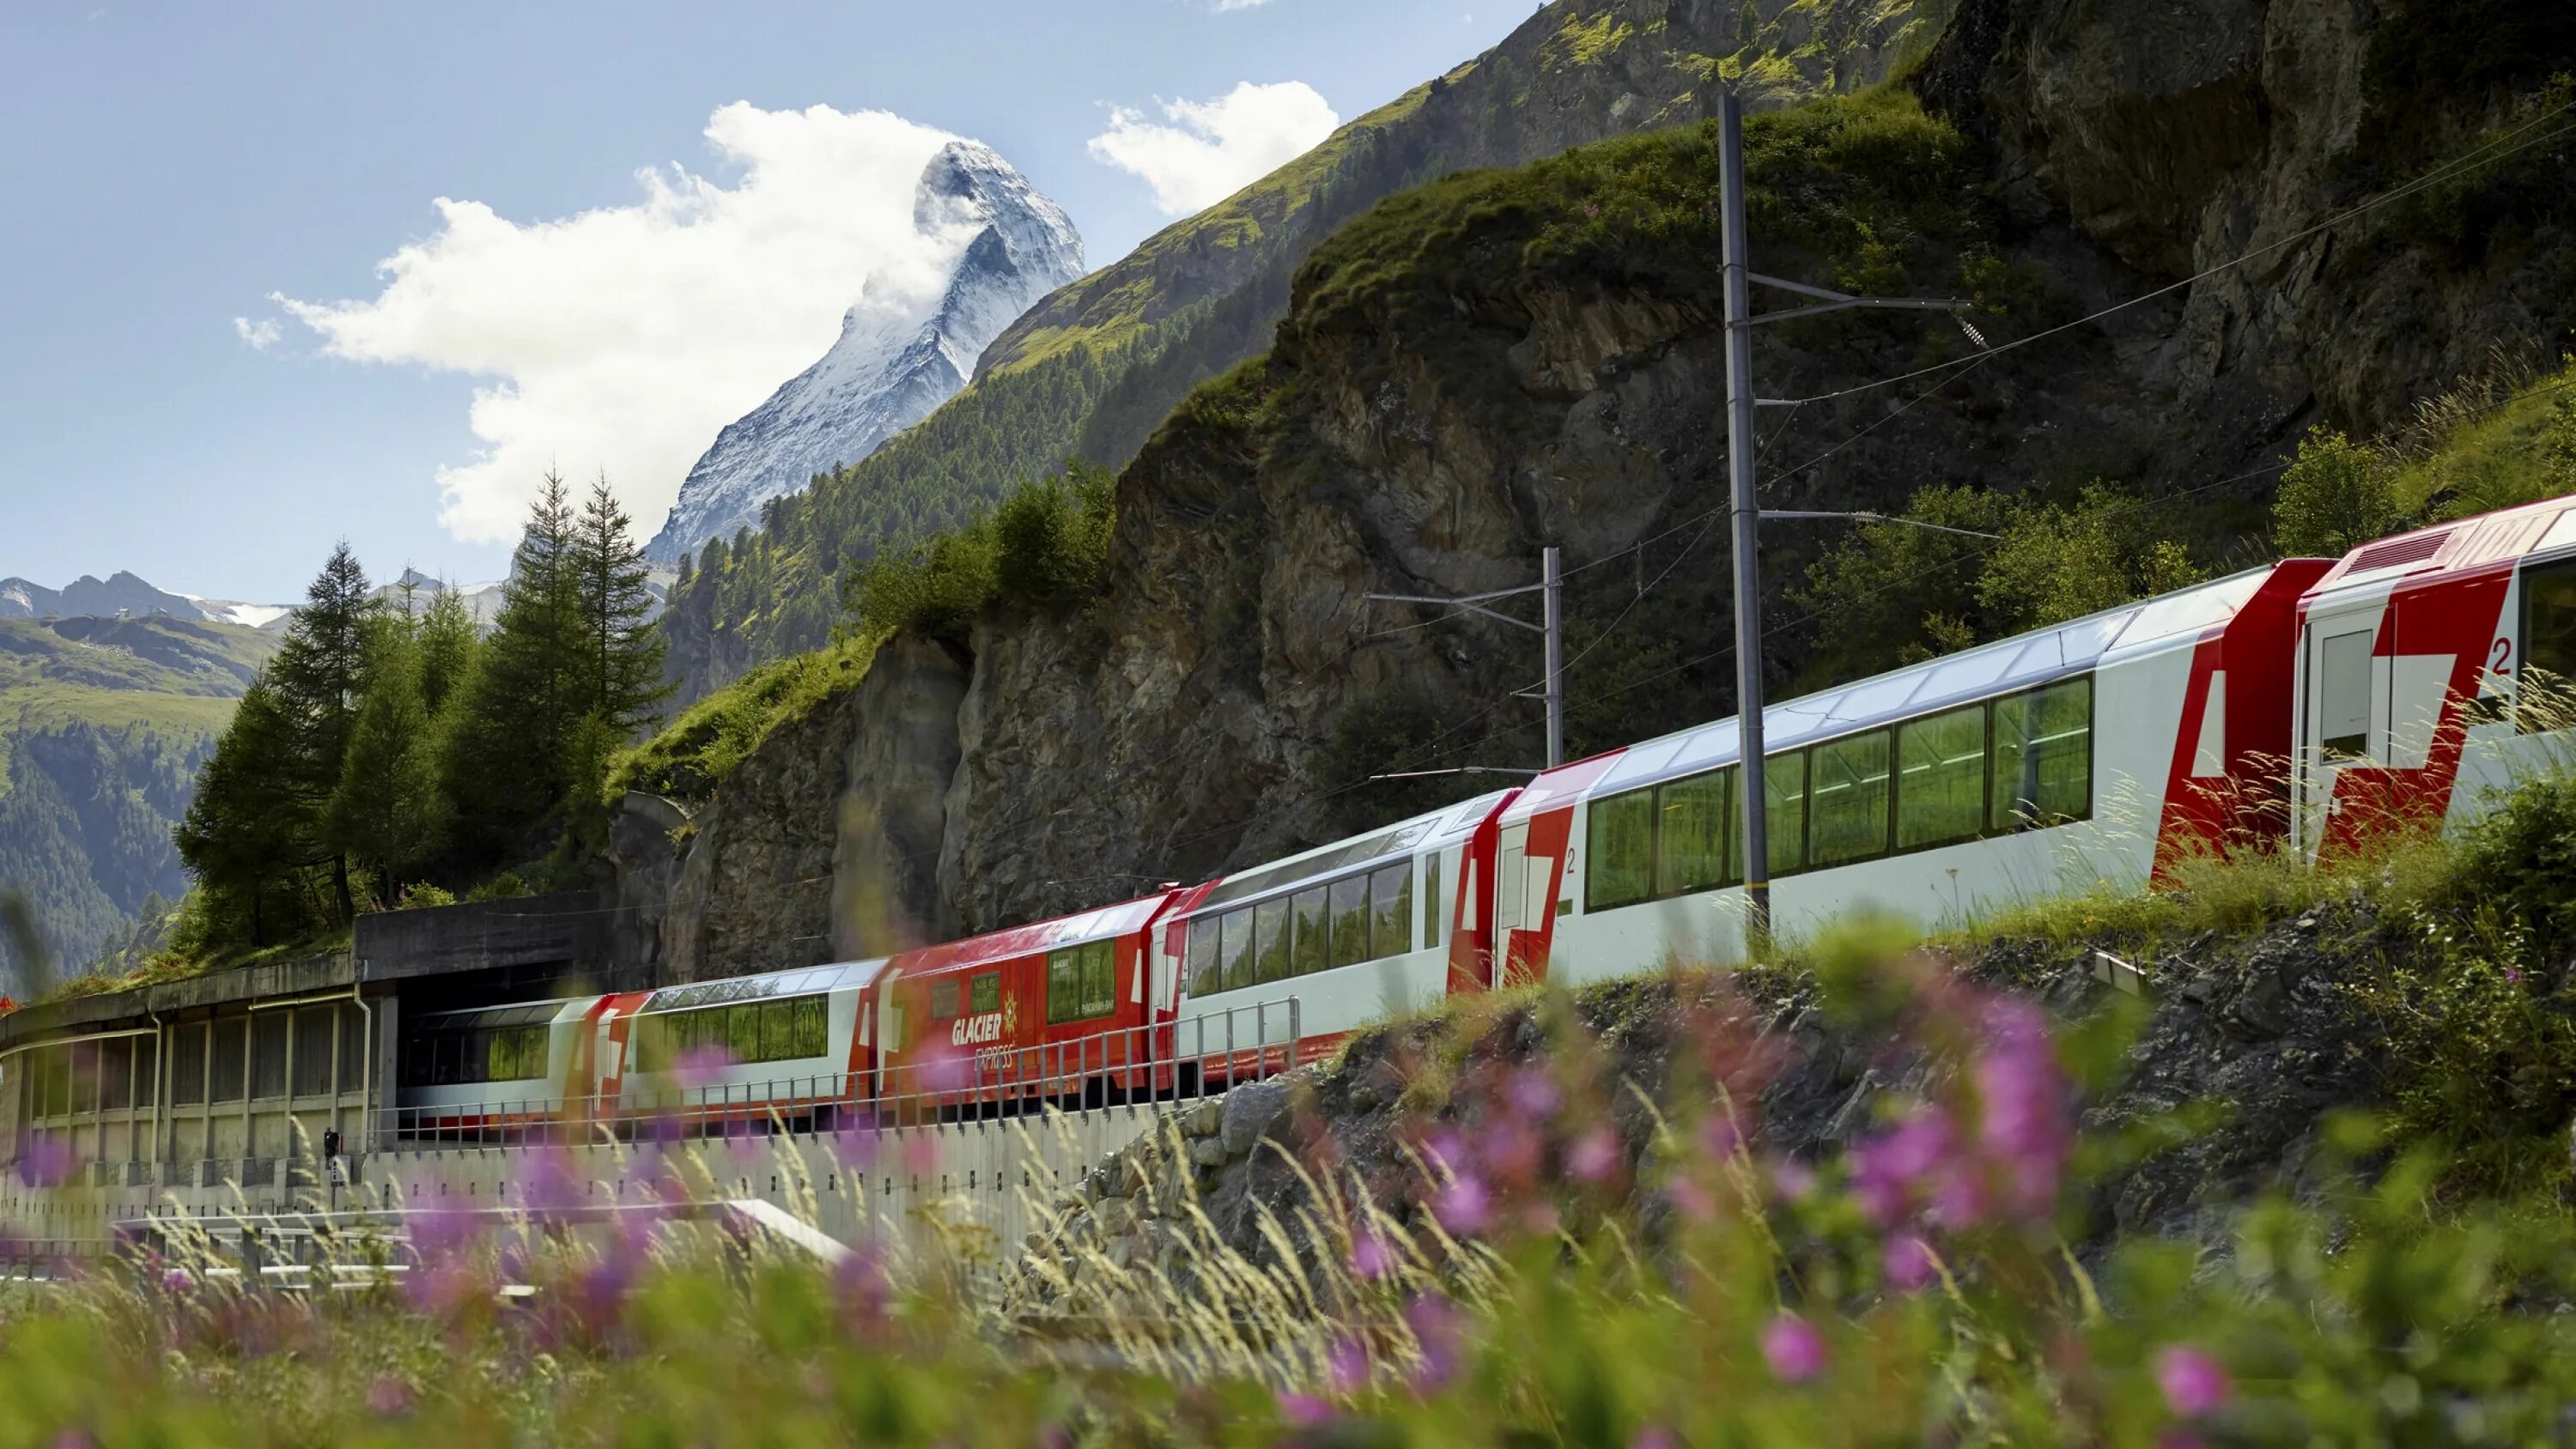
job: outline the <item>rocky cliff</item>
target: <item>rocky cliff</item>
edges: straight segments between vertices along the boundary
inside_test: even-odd
[[[911,703],[909,778],[954,753],[937,814],[937,868],[838,881],[896,903],[888,918],[983,929],[1262,859],[1420,799],[1369,775],[1454,761],[1534,762],[1536,652],[1516,630],[1365,603],[1365,593],[1462,594],[1530,581],[1545,543],[1567,552],[1575,751],[1732,711],[1721,518],[1722,397],[1711,138],[1695,128],[1606,143],[1516,171],[1467,174],[1399,195],[1343,228],[1306,262],[1271,352],[1191,394],[1122,474],[1108,590],[1077,613],[989,612],[949,648],[963,676],[951,735],[923,728],[947,690]],[[2011,493],[2108,476],[2189,504],[2221,531],[2258,514],[2287,445],[2313,420],[2373,431],[2513,342],[2563,338],[2576,313],[2566,132],[2548,132],[2547,78],[2576,48],[2392,60],[2439,8],[2333,0],[2197,0],[2179,10],[1973,0],[1904,87],[1757,118],[1749,143],[1757,267],[1853,289],[1973,297],[1995,354],[1922,317],[1840,317],[1763,329],[1756,355],[1766,394],[1816,399],[1767,421],[1765,493],[1776,506],[1881,507],[1936,479]],[[835,710],[856,733],[768,771],[819,770],[795,809],[816,823],[897,788],[863,743],[900,686],[876,674]],[[1771,633],[1774,685],[1797,675],[1815,624],[1783,608]],[[1775,597],[1815,546],[1786,524],[1766,536],[1765,589]],[[845,918],[817,903],[775,913],[764,929],[824,942]],[[822,869],[819,836],[744,875]],[[2494,1],[2556,43],[2556,9]],[[860,924],[847,946],[870,950],[889,938]],[[1905,384],[1846,390],[1933,367]]]
[[[761,662],[823,644],[836,620],[835,584],[851,565],[972,517],[1014,481],[1055,471],[1068,456],[1122,467],[1190,388],[1263,350],[1289,305],[1291,277],[1316,244],[1390,194],[1465,168],[1521,165],[1587,142],[1704,117],[1723,84],[1739,84],[1762,105],[1867,85],[1926,44],[1952,0],[1553,0],[1495,48],[1348,124],[1307,154],[1218,204],[1151,237],[1127,257],[1046,297],[987,348],[969,388],[856,466],[836,471],[680,594],[665,627],[684,701],[738,677]]]

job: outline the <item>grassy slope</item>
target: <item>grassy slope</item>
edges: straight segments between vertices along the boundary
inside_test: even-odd
[[[168,836],[191,795],[193,777],[250,678],[277,647],[278,637],[240,626],[159,619],[0,620],[0,884],[26,893],[59,964],[86,961],[153,893],[175,898],[186,884]],[[0,947],[0,978],[20,966]]]

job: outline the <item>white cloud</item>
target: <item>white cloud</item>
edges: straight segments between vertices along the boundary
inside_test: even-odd
[[[239,340],[254,351],[266,351],[281,339],[281,326],[276,319],[261,319],[254,321],[246,317],[236,316],[232,321]]]
[[[1225,13],[1255,8],[1267,4],[1270,0],[1213,0],[1212,9],[1217,13]]]
[[[515,223],[477,201],[437,198],[440,228],[379,264],[383,287],[373,299],[318,303],[277,298],[291,316],[318,332],[328,355],[364,362],[412,364],[479,377],[468,419],[480,446],[470,459],[440,468],[444,525],[467,541],[514,541],[540,476],[551,463],[575,481],[605,470],[647,536],[658,528],[687,470],[722,426],[746,412],[831,346],[843,311],[858,300],[935,293],[966,237],[916,231],[912,205],[919,172],[950,136],[884,112],[766,111],[738,102],[715,110],[704,132],[722,159],[742,169],[730,187],[675,165],[637,172],[641,200],[552,220]]]
[[[1206,102],[1174,101],[1159,103],[1168,125],[1148,121],[1140,111],[1114,107],[1108,129],[1088,141],[1093,158],[1143,178],[1152,188],[1157,206],[1168,215],[1193,214],[1315,146],[1339,124],[1339,117],[1319,93],[1301,81],[1263,85],[1243,81],[1225,95]]]

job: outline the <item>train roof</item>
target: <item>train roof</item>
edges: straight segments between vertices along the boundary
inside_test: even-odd
[[[531,1002],[444,1010],[433,1012],[405,1013],[405,1025],[443,1030],[511,1027],[552,1023],[570,1013],[576,1020],[580,1010],[598,999],[595,995]]]
[[[807,994],[867,985],[885,966],[888,958],[874,958],[751,975],[723,978],[655,989],[638,1012],[656,1013]]]
[[[2207,629],[2235,617],[2280,566],[2272,564],[1865,679],[1834,689],[1765,705],[1763,724],[1768,754],[2072,676],[2110,660],[2197,641]],[[1740,761],[1739,719],[1731,717],[1565,765],[1537,777],[1504,812],[1505,821],[1519,821],[1594,793],[1606,794],[1702,772]]]
[[[966,969],[1080,943],[1128,934],[1146,928],[1178,891],[1169,890],[1077,914],[1029,923],[961,940],[923,947],[894,957],[894,963],[908,975]]]
[[[1470,834],[1514,792],[1506,789],[1474,797],[1382,828],[1219,878],[1191,907],[1195,910],[1234,905],[1253,897],[1302,886],[1318,878],[1408,858],[1421,850],[1446,846]]]
[[[2361,545],[2344,556],[2301,598],[2304,609],[2345,591],[2376,591],[2398,583],[2419,584],[2434,575],[2478,572],[2537,554],[2576,548],[2576,498],[2560,497],[2430,526]]]

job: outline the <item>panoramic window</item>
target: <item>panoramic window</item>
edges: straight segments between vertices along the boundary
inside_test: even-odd
[[[1260,903],[1254,907],[1257,947],[1254,965],[1255,984],[1268,984],[1287,978],[1289,958],[1288,925],[1288,904],[1284,897]]]
[[[1888,732],[1876,731],[1815,746],[1810,750],[1809,859],[1818,868],[1876,857],[1887,850],[1890,769]]]
[[[1370,956],[1380,958],[1406,953],[1412,949],[1412,866],[1409,861],[1379,868],[1371,878],[1370,894],[1373,903],[1374,923]]]
[[[1655,895],[1663,897],[1715,888],[1726,881],[1727,836],[1733,815],[1730,804],[1734,771],[1725,769],[1666,783],[1655,790],[1657,823],[1655,827]]]
[[[1586,911],[1603,911],[1647,900],[1652,893],[1655,816],[1653,791],[1642,789],[1594,800],[1589,806],[1585,881]]]
[[[2048,826],[2087,818],[2091,803],[2091,677],[2082,676],[1995,701],[1993,712],[1993,776],[1991,828],[2000,831]]]
[[[1249,909],[1238,909],[1225,915],[1221,943],[1221,954],[1224,962],[1222,980],[1225,989],[1238,989],[1254,984],[1257,941],[1254,912]]]
[[[1201,996],[1222,989],[1221,916],[1207,915],[1192,919],[1188,927],[1185,968],[1191,996]]]
[[[2576,702],[2576,560],[2528,568],[2522,578],[2521,639],[2522,665],[2517,690],[2516,727],[2525,734],[2568,728]]]
[[[1449,920],[1442,910],[1442,857],[1437,851],[1425,858],[1423,939],[1427,947],[1446,950]]]
[[[1766,850],[1771,876],[1775,878],[1799,871],[1804,866],[1807,799],[1807,758],[1801,750],[1765,756]],[[1739,879],[1742,875],[1739,843],[1729,849],[1729,875]],[[1742,841],[1744,804],[1739,791],[1736,830],[1732,839]]]
[[[1368,875],[1358,874],[1333,882],[1329,887],[1329,964],[1334,967],[1353,965],[1369,959],[1371,919]]]
[[[1980,704],[1904,723],[1899,729],[1899,773],[1897,791],[1897,849],[1913,849],[1974,838],[1981,833],[1986,817],[1987,706]]]
[[[1047,1021],[1057,1025],[1111,1014],[1115,1008],[1115,962],[1113,942],[1102,941],[1052,952],[1048,958]]]
[[[1327,963],[1325,928],[1327,898],[1325,886],[1316,886],[1297,893],[1293,898],[1295,929],[1290,970],[1293,975],[1304,975],[1323,969]]]

